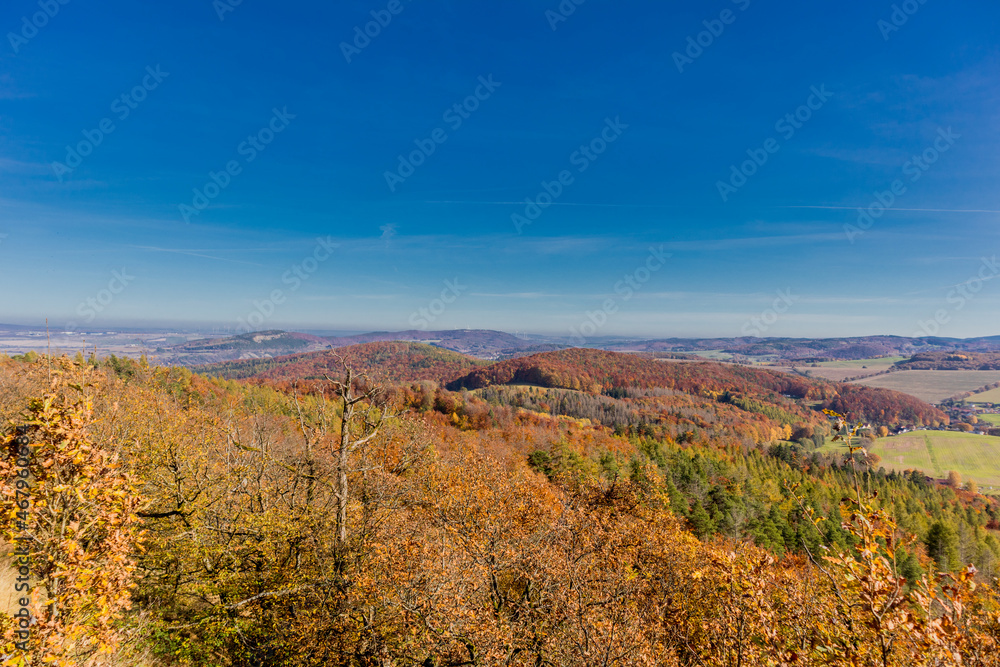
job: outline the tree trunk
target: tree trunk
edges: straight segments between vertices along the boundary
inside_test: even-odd
[[[350,447],[350,424],[354,409],[351,394],[352,372],[348,369],[341,398],[343,409],[339,447],[337,462],[337,477],[335,494],[337,501],[336,534],[336,543],[339,548],[343,548],[347,540],[348,475],[348,471]]]

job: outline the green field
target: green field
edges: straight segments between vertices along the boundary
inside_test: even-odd
[[[855,381],[856,384],[890,389],[906,393],[931,403],[936,403],[961,393],[972,391],[995,382],[1000,382],[1000,371],[968,371],[913,370],[909,371],[901,371]]]
[[[973,395],[967,399],[967,402],[979,402],[1000,403],[1000,388],[992,389],[982,393]],[[985,383],[979,386],[984,386],[988,383]]]
[[[985,423],[993,425],[1000,425],[1000,414],[979,414],[978,417],[979,421]]]
[[[987,436],[947,431],[916,431],[905,434],[878,439],[870,450],[882,458],[880,465],[893,470],[918,469],[935,478],[945,478],[950,470],[958,471],[964,479],[973,479],[979,484],[981,492],[987,493],[1000,491],[1000,437]],[[832,442],[819,450],[827,452],[845,451],[843,445]]]

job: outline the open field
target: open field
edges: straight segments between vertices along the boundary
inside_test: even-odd
[[[855,381],[856,384],[890,389],[909,394],[927,402],[935,403],[960,393],[971,391],[1000,380],[1000,371],[957,371],[915,370],[913,371],[901,371]]]
[[[688,353],[702,358],[717,361],[727,361],[732,359],[732,354],[724,352],[721,350],[701,350]]]
[[[978,418],[980,422],[989,424],[994,425],[1000,425],[1000,414],[979,414]]]
[[[992,389],[972,396],[967,399],[968,402],[979,402],[1000,403],[1000,388],[996,389]],[[985,383],[979,386],[985,386]]]
[[[824,362],[820,362],[819,366],[823,368],[852,369],[876,372],[886,370],[896,363],[909,357],[897,357],[885,357],[854,360],[841,360]]]
[[[774,370],[798,374],[840,382],[851,378],[883,372],[891,368],[893,364],[906,358],[904,357],[883,357],[857,360],[843,360],[824,362],[820,362],[816,365],[804,365],[786,364],[775,366]]]
[[[0,354],[17,355],[32,351],[43,355],[49,351],[54,355],[66,354],[71,356],[79,352],[91,353],[96,348],[98,356],[102,358],[112,354],[120,356],[137,358],[145,352],[152,362],[156,362],[154,351],[158,348],[213,336],[209,334],[166,332],[126,332],[111,330],[106,331],[68,332],[55,329],[48,335],[43,331],[33,331],[0,333]]]
[[[905,434],[878,439],[870,450],[882,458],[880,465],[893,470],[918,469],[935,478],[945,478],[950,470],[958,471],[964,480],[973,479],[979,484],[981,492],[992,493],[1000,491],[1000,437],[987,436],[947,431],[916,431]],[[819,450],[827,452],[844,451],[843,444],[833,443],[825,446]]]

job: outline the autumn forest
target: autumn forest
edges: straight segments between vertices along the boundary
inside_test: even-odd
[[[693,363],[590,350],[564,350],[489,364],[415,344],[375,343],[249,369],[242,361],[205,368],[201,374],[127,359],[21,357],[0,360],[0,404],[7,452],[0,464],[12,590],[22,563],[30,569],[31,599],[12,598],[3,614],[6,665],[334,665],[352,666],[567,665],[997,665],[1000,634],[1000,508],[996,500],[917,472],[888,472],[864,446],[874,429],[947,419],[941,412],[906,395],[712,362]],[[33,619],[28,629],[18,621],[21,601]],[[837,454],[819,448],[840,442]]]

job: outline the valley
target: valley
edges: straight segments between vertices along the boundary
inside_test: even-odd
[[[91,512],[134,512],[111,535],[92,523],[80,528],[88,544],[108,545],[94,559],[135,590],[108,585],[79,593],[123,604],[129,594],[148,620],[146,642],[186,664],[210,664],[216,652],[239,655],[247,645],[292,663],[306,646],[327,656],[353,651],[360,639],[402,657],[414,650],[460,655],[470,641],[498,656],[539,626],[557,628],[524,648],[560,658],[595,625],[623,618],[645,619],[662,580],[680,600],[653,636],[608,639],[631,656],[662,650],[716,652],[717,636],[701,631],[701,613],[717,617],[747,594],[728,595],[735,571],[768,611],[751,622],[763,628],[772,620],[809,634],[836,621],[836,590],[807,567],[806,555],[825,548],[849,552],[866,538],[845,500],[863,488],[874,494],[866,508],[916,536],[894,552],[909,577],[938,576],[972,562],[984,579],[1000,573],[1000,474],[995,463],[1000,437],[932,430],[950,418],[941,409],[905,393],[675,352],[631,353],[573,347],[487,360],[420,341],[371,341],[304,352],[332,341],[314,335],[263,333],[180,342],[171,349],[190,360],[237,354],[243,358],[195,366],[158,366],[146,355],[51,359],[39,354],[0,356],[0,419],[13,423],[27,414],[48,467],[69,471],[105,460],[104,447],[114,447],[128,468],[107,467],[100,480],[112,490]],[[510,571],[527,572],[551,602],[522,617],[520,597],[496,598]],[[771,597],[774,577],[787,577],[792,593],[821,601],[805,620]],[[33,495],[55,505],[92,482],[50,483],[40,467]],[[857,422],[896,433],[874,442],[867,455],[845,456],[844,440],[862,448],[868,437],[850,432]],[[393,630],[382,633],[340,611],[373,609]],[[442,634],[405,610],[416,601],[426,615],[451,623],[457,630]],[[275,593],[310,614],[275,615],[268,596]],[[142,550],[124,570],[120,555],[142,540]],[[229,632],[233,604],[239,605],[240,636]],[[46,547],[54,561],[67,558],[61,541]],[[328,590],[344,596],[330,611],[322,600]],[[246,357],[277,349],[298,351],[276,357]],[[837,586],[851,581],[849,571],[835,570]],[[66,451],[65,437],[86,447]],[[701,581],[718,593],[702,597]],[[784,651],[762,641],[762,652]]]

